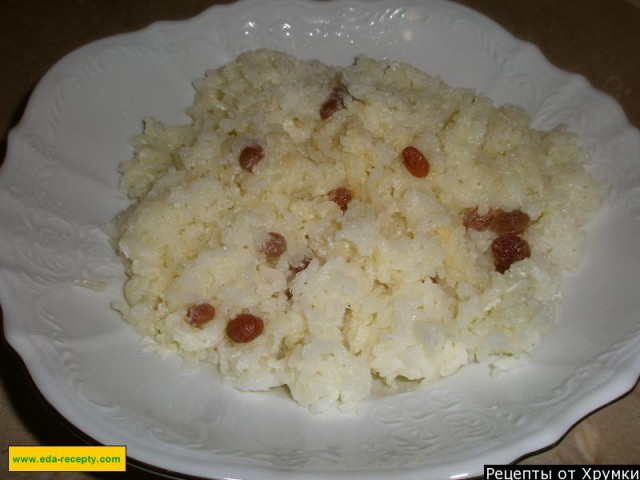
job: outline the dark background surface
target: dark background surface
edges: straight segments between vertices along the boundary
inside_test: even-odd
[[[1,0],[0,8],[0,159],[4,158],[8,132],[20,118],[32,89],[48,69],[68,52],[89,42],[109,35],[136,30],[158,20],[175,20],[188,18],[215,4],[228,2],[205,0],[57,0]],[[634,125],[640,128],[640,0],[459,0],[465,4],[494,19],[517,37],[536,44],[551,62],[562,69],[584,75],[595,87],[611,95],[619,102]],[[54,412],[37,392],[17,355],[7,346],[2,334],[0,341],[0,433],[2,452],[0,477],[48,479],[69,478],[73,479],[112,478],[114,474],[59,473],[6,473],[8,445],[59,445],[80,444],[84,441],[77,432]],[[637,385],[630,394],[592,414],[574,427],[555,447],[522,460],[526,464],[599,463],[640,463],[640,389]],[[115,474],[120,478],[157,478],[130,465],[127,474]]]

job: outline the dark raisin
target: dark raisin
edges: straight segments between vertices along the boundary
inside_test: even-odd
[[[426,177],[429,173],[430,165],[427,159],[421,151],[411,145],[402,150],[402,160],[409,173],[418,178]]]
[[[244,147],[239,156],[239,162],[242,168],[250,172],[251,172],[253,168],[265,155],[263,148],[259,145],[250,145],[245,147]]]
[[[192,306],[188,308],[187,315],[187,320],[189,324],[195,327],[201,327],[205,324],[213,319],[215,315],[215,308],[208,303],[200,303]]]
[[[311,258],[305,256],[301,261],[294,265],[289,265],[289,274],[287,277],[287,282],[291,282],[295,277],[298,273],[306,269],[311,262]],[[288,299],[291,299],[292,295],[290,290],[287,288],[286,294]]]
[[[329,198],[338,205],[340,209],[344,212],[348,209],[348,205],[352,199],[352,194],[350,189],[345,187],[338,187],[338,188],[329,192]]]
[[[320,117],[325,120],[332,116],[336,112],[341,109],[345,108],[344,99],[349,95],[346,88],[342,86],[338,86],[333,88],[328,98],[322,105],[320,109]]]
[[[237,343],[245,343],[250,342],[259,336],[264,331],[264,323],[262,319],[251,314],[243,313],[228,322],[226,328],[226,333],[231,340]]]
[[[503,274],[513,263],[524,259],[530,257],[531,253],[530,247],[527,241],[516,235],[508,234],[499,237],[494,240],[491,245],[491,250],[495,261],[496,269]]]
[[[281,234],[274,232],[268,232],[268,239],[261,245],[260,250],[265,255],[268,260],[276,260],[286,251],[287,247],[285,238]]]
[[[466,211],[464,215],[463,221],[463,225],[468,229],[472,229],[480,231],[484,231],[490,228],[492,222],[494,217],[494,214],[492,210],[489,210],[487,214],[483,215],[478,214],[478,206]]]
[[[491,230],[501,236],[510,234],[519,235],[523,233],[530,224],[530,219],[529,215],[519,210],[515,210],[507,212],[500,211],[496,214],[491,222]]]
[[[290,272],[295,275],[296,274],[306,269],[310,263],[312,259],[306,256],[300,261],[300,262],[295,265],[290,265],[289,268]]]

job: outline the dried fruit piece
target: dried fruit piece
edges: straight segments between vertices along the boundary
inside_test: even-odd
[[[414,176],[419,178],[426,177],[428,174],[430,169],[430,165],[427,159],[421,151],[411,145],[402,150],[402,161],[409,172]]]
[[[303,258],[298,264],[294,265],[290,265],[289,268],[290,272],[295,276],[298,273],[306,269],[310,263],[312,259],[307,256],[304,256]]]
[[[523,233],[530,224],[530,219],[529,215],[519,210],[512,210],[514,211],[506,212],[500,211],[495,214],[490,226],[491,230],[500,235],[509,235],[507,234],[519,235]]]
[[[478,207],[474,207],[474,208],[466,211],[464,215],[463,221],[463,225],[468,229],[472,229],[480,231],[484,231],[490,228],[492,222],[494,217],[494,214],[492,210],[489,210],[487,214],[484,215],[478,214]]]
[[[311,262],[311,258],[304,256],[302,260],[295,265],[289,265],[289,274],[287,278],[287,282],[291,282],[295,277],[298,273],[306,269]],[[290,300],[293,295],[289,287],[285,291],[286,298]]]
[[[468,210],[464,213],[463,225],[467,228],[483,231],[489,229],[501,236],[510,234],[519,235],[523,233],[530,224],[530,216],[520,210],[515,210],[507,212],[500,210],[495,211],[490,209],[488,213],[484,215],[478,214],[478,206]]]
[[[344,212],[348,209],[348,205],[352,199],[352,194],[350,189],[346,187],[338,187],[338,188],[329,192],[329,198],[338,205],[340,209]]]
[[[328,98],[322,105],[320,109],[320,117],[324,120],[330,117],[336,112],[341,109],[345,108],[344,100],[349,94],[347,90],[344,86],[335,86],[332,90]]]
[[[276,260],[286,251],[287,247],[285,238],[281,234],[274,232],[268,232],[268,239],[261,245],[260,250],[265,255],[268,260]]]
[[[256,144],[254,145],[249,145],[243,148],[239,155],[239,162],[242,168],[250,172],[251,172],[255,164],[257,164],[265,155],[263,148],[260,145]]]
[[[491,250],[495,261],[496,269],[503,274],[513,263],[524,259],[530,257],[531,253],[530,247],[527,241],[516,235],[508,234],[499,237],[494,240],[491,245]]]
[[[188,308],[187,315],[187,320],[189,324],[195,327],[201,327],[205,324],[213,319],[215,315],[215,308],[211,304],[207,303],[200,303],[192,306]]]
[[[264,331],[264,323],[262,319],[251,314],[243,313],[228,322],[226,328],[226,333],[231,340],[237,343],[246,343],[250,342],[259,336]]]

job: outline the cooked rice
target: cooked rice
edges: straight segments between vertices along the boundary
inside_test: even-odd
[[[530,352],[553,327],[559,313],[561,272],[577,269],[584,238],[583,227],[600,203],[600,192],[584,168],[585,156],[572,135],[560,128],[545,132],[531,130],[526,112],[512,106],[494,107],[488,99],[471,90],[455,89],[407,64],[361,57],[345,69],[297,59],[278,52],[261,50],[248,53],[197,81],[195,101],[188,111],[193,120],[189,125],[169,126],[148,117],[143,133],[134,139],[135,156],[121,166],[123,191],[137,201],[112,223],[112,235],[127,267],[126,302],[115,306],[142,336],[189,359],[218,365],[223,379],[241,390],[263,390],[286,385],[296,403],[315,412],[337,407],[351,412],[369,395],[376,378],[390,386],[405,380],[431,382],[452,374],[466,364],[496,356],[516,357]],[[532,222],[522,235],[531,247],[531,257],[513,263],[503,274],[496,270],[490,246],[497,233],[464,228],[464,214],[477,206],[478,212],[519,210],[528,214]],[[264,320],[264,332],[249,343],[234,343],[225,332],[227,321],[242,313],[250,313]],[[402,163],[401,151],[411,144],[429,160],[430,172],[424,179],[412,176]],[[199,328],[188,323],[188,308],[203,302],[215,306],[215,317]],[[260,249],[271,231],[285,237],[287,249],[277,260],[269,260]],[[265,155],[249,172],[239,165],[239,154],[248,145],[261,145]],[[319,112],[337,85],[349,90],[338,109],[324,120]],[[331,198],[331,192],[346,185],[354,194],[345,212]],[[311,262],[302,271],[291,273],[305,258]]]

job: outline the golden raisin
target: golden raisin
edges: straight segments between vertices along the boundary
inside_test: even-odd
[[[480,231],[484,231],[490,228],[492,222],[494,217],[494,213],[491,209],[487,214],[483,215],[478,214],[478,207],[474,207],[474,208],[466,211],[464,215],[463,224],[467,229],[472,229]]]
[[[329,193],[329,198],[338,205],[340,209],[344,212],[348,209],[348,205],[352,199],[352,195],[351,190],[345,187],[338,187],[337,189],[333,190]]]
[[[192,306],[188,308],[187,315],[187,320],[189,324],[195,327],[201,327],[205,324],[213,319],[215,315],[215,308],[208,303],[200,303]]]
[[[244,147],[239,156],[239,162],[242,168],[250,172],[251,172],[255,164],[257,164],[265,155],[263,148],[259,145],[251,145]]]
[[[276,260],[286,251],[287,247],[285,238],[281,234],[274,232],[268,232],[268,239],[261,245],[260,250],[265,255],[268,260]]]
[[[226,328],[226,333],[231,340],[237,343],[245,343],[250,342],[259,336],[264,331],[264,323],[262,319],[251,314],[243,313],[228,322]]]
[[[530,221],[529,215],[519,210],[512,210],[514,211],[507,212],[499,211],[492,220],[490,229],[499,235],[505,235],[510,234],[519,235],[523,233],[529,225]]]
[[[530,257],[531,253],[530,247],[527,241],[516,235],[512,234],[508,234],[499,237],[494,240],[491,245],[491,250],[494,258],[497,271],[504,273],[513,263],[524,259]]]
[[[348,93],[347,89],[343,86],[338,86],[333,88],[327,100],[323,104],[320,109],[320,117],[324,120],[330,117],[336,112],[341,109],[345,108],[344,100]]]
[[[402,160],[409,173],[418,178],[426,177],[428,174],[430,169],[430,165],[427,159],[421,151],[411,145],[402,150]]]

